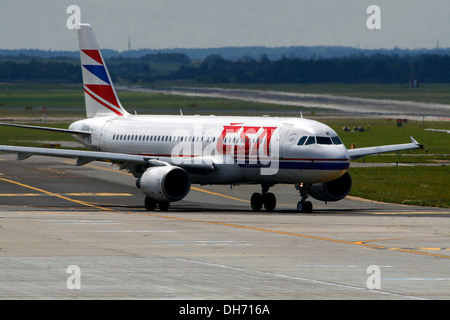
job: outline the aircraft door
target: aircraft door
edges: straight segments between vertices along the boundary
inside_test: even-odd
[[[99,147],[99,151],[104,151],[108,149],[109,149],[111,141],[107,140],[109,139],[107,138],[112,139],[112,134],[110,138],[108,134],[108,130],[112,123],[112,121],[107,121],[103,127],[101,131],[100,138]]]
[[[277,136],[277,141],[279,148],[279,156],[281,160],[285,155],[283,155],[283,150],[285,149],[285,145],[290,142],[290,139],[289,138],[292,130],[293,125],[289,124],[283,124],[283,125],[280,129],[279,133]]]

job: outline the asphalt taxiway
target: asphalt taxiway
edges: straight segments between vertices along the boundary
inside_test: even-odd
[[[299,195],[293,186],[280,185],[271,189],[278,197],[277,211],[270,213],[252,213],[248,199],[259,186],[194,186],[186,199],[173,204],[168,212],[155,211],[150,213],[143,208],[143,195],[135,186],[134,177],[107,164],[95,163],[80,167],[73,166],[75,161],[36,157],[17,163],[14,155],[1,154],[0,159],[0,299],[450,299],[450,209],[384,204],[352,198],[329,204],[314,202],[315,212],[302,215],[294,211]],[[73,266],[79,269],[78,288],[70,285],[74,280]]]

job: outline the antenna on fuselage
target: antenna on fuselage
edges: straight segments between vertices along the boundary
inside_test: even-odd
[[[180,115],[183,116],[183,113],[181,107],[180,110]]]
[[[300,112],[300,115],[303,120],[303,115],[301,110]]]

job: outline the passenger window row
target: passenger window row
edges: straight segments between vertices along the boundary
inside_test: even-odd
[[[125,135],[113,134],[113,141],[152,141],[156,142],[160,141],[179,142],[214,142],[216,141],[216,137],[182,136],[159,136],[137,135]],[[221,138],[217,138],[220,142],[227,143],[266,143],[266,138],[250,138],[246,137],[245,139],[233,137],[228,137],[224,138],[220,137]]]
[[[187,141],[191,142],[208,141],[215,141],[216,139],[214,136],[213,138],[186,136],[159,136],[137,135],[122,135],[117,134],[113,135],[113,140],[122,141],[152,141],[156,142],[161,141],[178,142]]]
[[[343,143],[342,142],[338,136],[329,137],[323,136],[304,136],[299,140],[297,145],[309,145],[313,144],[330,145],[334,144],[336,145],[340,145]]]

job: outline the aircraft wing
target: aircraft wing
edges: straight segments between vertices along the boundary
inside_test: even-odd
[[[434,129],[425,129],[423,130],[437,132],[450,133],[450,130]]]
[[[85,135],[90,135],[91,133],[83,131],[79,131],[64,129],[48,127],[44,127],[27,125],[16,124],[4,123],[0,123],[1,126],[7,126],[23,128],[30,129],[42,130],[55,132],[72,134]]]
[[[17,160],[24,160],[33,155],[47,156],[51,157],[72,158],[77,159],[76,165],[79,166],[86,164],[93,161],[98,161],[109,162],[121,165],[121,169],[132,166],[141,165],[158,166],[171,165],[170,159],[161,160],[157,157],[140,155],[106,152],[76,150],[58,149],[46,148],[30,147],[10,146],[0,145],[0,152],[8,152],[17,153]],[[176,165],[187,170],[205,174],[214,171],[214,165],[212,161],[208,160],[204,160],[200,163],[196,164],[184,164]]]
[[[378,146],[372,147],[368,147],[352,149],[348,149],[348,153],[351,160],[362,158],[369,155],[391,152],[406,150],[422,148],[423,146],[418,143],[414,138],[410,137],[411,143],[391,145]]]

